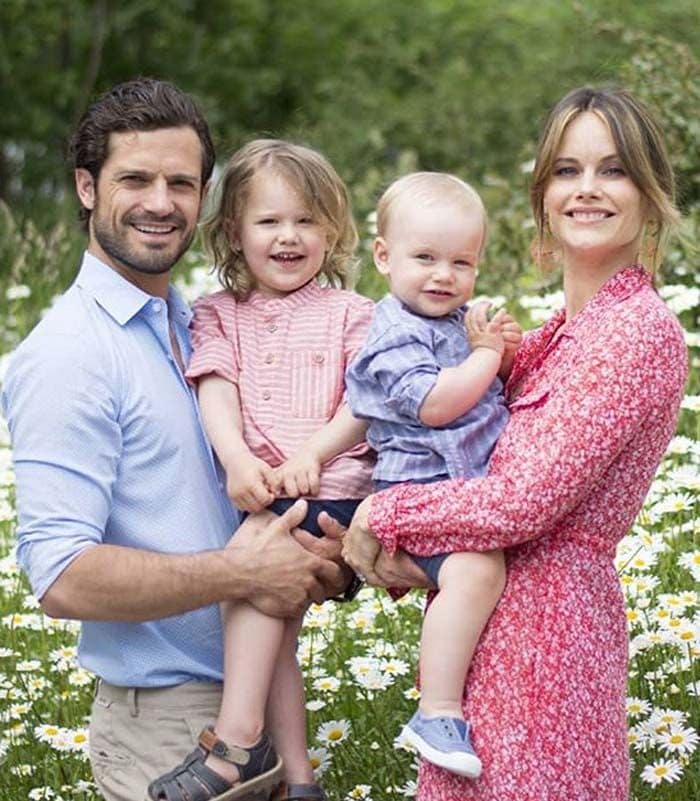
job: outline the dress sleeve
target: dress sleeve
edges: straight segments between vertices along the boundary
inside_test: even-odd
[[[215,295],[200,299],[193,306],[194,314],[191,325],[193,352],[186,373],[186,378],[196,384],[197,379],[207,375],[217,375],[237,385],[240,368],[236,332],[236,300],[232,297],[219,292]]]
[[[84,342],[78,337],[45,337],[18,351],[14,356],[3,387],[3,404],[11,433],[18,509],[17,560],[28,577],[34,593],[39,600],[74,559],[88,547],[101,543],[112,505],[113,488],[117,478],[122,445],[122,434],[119,422],[119,381],[114,379],[105,363],[97,361],[86,353]]]
[[[513,403],[512,416],[492,460],[493,472],[482,479],[444,481],[429,486],[403,485],[377,494],[372,504],[369,524],[389,553],[400,547],[419,554],[446,551],[472,550],[481,551],[511,546],[547,534],[586,497],[623,449],[643,427],[650,413],[670,417],[668,409],[677,411],[687,371],[687,353],[677,324],[667,317],[657,321],[620,318],[609,335],[594,337],[582,344],[583,356],[570,371],[563,386],[529,389],[526,430],[520,430],[518,404],[527,405],[525,396]]]

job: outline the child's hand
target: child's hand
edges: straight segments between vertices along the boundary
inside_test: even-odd
[[[286,497],[295,498],[304,495],[316,495],[320,487],[321,464],[316,455],[310,452],[297,453],[276,469],[275,474],[275,488],[277,493]]]
[[[276,497],[271,489],[274,485],[274,470],[262,460],[252,455],[239,457],[227,472],[227,492],[232,501],[240,510],[253,513],[267,507]]]
[[[487,316],[487,312],[490,305],[488,302],[473,304],[465,315],[465,325],[472,349],[483,347],[494,350],[501,355],[504,353],[505,343],[502,327],[506,312],[501,308],[490,321]]]
[[[503,318],[501,329],[504,341],[505,354],[509,354],[511,357],[515,355],[523,339],[523,332],[521,327],[517,321],[510,314],[506,312]]]

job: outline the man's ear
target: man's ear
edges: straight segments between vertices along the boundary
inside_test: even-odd
[[[76,191],[81,203],[83,207],[91,211],[94,209],[96,196],[95,183],[93,176],[86,168],[77,168],[74,172]]]
[[[380,273],[384,275],[388,275],[390,271],[388,262],[389,260],[389,251],[385,240],[381,237],[377,237],[374,241],[373,246],[373,255],[375,266]]]

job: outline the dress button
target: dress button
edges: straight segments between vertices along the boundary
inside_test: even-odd
[[[263,400],[267,400],[266,401],[271,399],[271,393],[269,390],[265,390],[262,392],[262,396]]]
[[[313,355],[313,359],[314,363],[319,364],[320,364],[324,362],[324,358],[323,354],[319,353],[317,353]]]
[[[269,353],[265,355],[264,361],[266,364],[270,364],[274,362],[274,354],[270,353]]]

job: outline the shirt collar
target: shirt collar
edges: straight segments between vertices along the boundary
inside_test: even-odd
[[[85,251],[81,267],[75,282],[82,289],[94,297],[96,301],[122,327],[147,306],[153,297],[137,287],[93,255]],[[174,287],[170,286],[167,300],[171,316],[185,327],[189,324],[192,314],[188,306]]]
[[[253,308],[263,311],[278,311],[292,309],[304,305],[313,304],[323,294],[323,289],[315,278],[313,279],[304,286],[282,297],[272,297],[257,290],[253,290],[245,301]]]

